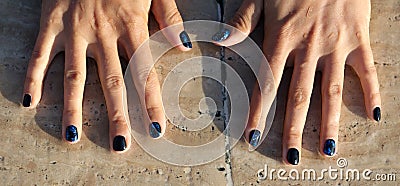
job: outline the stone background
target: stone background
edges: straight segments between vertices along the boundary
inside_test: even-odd
[[[122,155],[113,154],[108,149],[108,122],[104,100],[94,60],[88,60],[88,75],[86,83],[83,113],[83,133],[81,142],[75,145],[68,145],[61,141],[61,116],[63,104],[63,94],[62,80],[64,57],[62,53],[56,56],[49,70],[45,81],[44,94],[39,106],[33,110],[22,108],[20,103],[24,78],[29,58],[38,32],[40,13],[40,1],[2,0],[0,4],[0,134],[0,180],[3,185],[129,185],[155,184],[160,185],[223,185],[233,183],[237,185],[294,185],[303,184],[318,185],[322,184],[337,185],[398,185],[400,182],[364,181],[359,182],[342,180],[302,181],[257,180],[257,171],[267,164],[269,168],[289,170],[293,167],[284,166],[281,162],[281,142],[283,117],[291,70],[285,70],[277,101],[277,109],[274,122],[269,135],[257,151],[248,152],[246,143],[242,140],[226,155],[215,161],[204,165],[189,167],[172,166],[157,160],[146,153],[135,143],[130,151]],[[348,161],[348,167],[361,170],[368,168],[377,173],[395,173],[400,181],[400,136],[398,131],[400,115],[400,50],[400,0],[373,0],[370,36],[379,79],[382,98],[382,121],[378,124],[366,118],[363,96],[359,80],[352,69],[346,67],[339,141],[340,150],[334,158],[326,159],[318,154],[319,127],[321,116],[320,73],[317,73],[311,104],[303,136],[303,145],[301,165],[296,168],[300,171],[304,168],[313,168],[318,171],[330,166],[335,167],[337,159],[341,157]],[[221,48],[210,44],[199,43],[189,52],[183,53],[173,50],[163,57],[157,67],[161,80],[175,64],[166,62],[183,60],[192,56],[205,55],[219,58],[224,57],[226,62],[236,68],[250,87],[253,81],[250,71],[239,57],[228,50],[221,54]],[[223,113],[222,100],[221,86],[204,78],[199,78],[185,86],[180,94],[180,105],[185,115],[194,118],[201,114],[198,110],[198,101],[206,95],[215,98],[218,110]],[[217,21],[221,19],[217,2],[212,0],[176,0],[184,20],[204,19]],[[213,123],[200,134],[193,134],[169,125],[166,137],[183,144],[189,138],[198,143],[204,143],[218,136],[223,123],[222,116],[217,116]],[[228,0],[223,7],[225,20],[229,20],[240,5],[241,0]],[[258,28],[252,35],[256,42],[260,43],[262,36],[262,29]],[[152,34],[158,29],[153,18],[149,24]]]

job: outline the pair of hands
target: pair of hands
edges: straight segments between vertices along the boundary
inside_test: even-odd
[[[337,144],[344,70],[345,63],[352,66],[360,78],[364,92],[367,115],[372,119],[380,120],[380,101],[379,86],[369,41],[370,2],[359,0],[345,0],[339,1],[327,0],[316,2],[311,0],[291,1],[269,0],[245,0],[230,24],[248,35],[254,29],[263,11],[265,20],[263,51],[269,62],[276,85],[279,85],[287,59],[294,59],[294,69],[290,87],[284,126],[282,155],[285,163],[296,165],[300,160],[302,134],[312,90],[315,71],[318,69],[323,71],[322,88],[323,99],[320,141],[320,152],[326,156],[333,156],[337,150]],[[42,94],[43,78],[51,61],[58,52],[65,50],[63,133],[63,139],[70,143],[76,143],[80,139],[82,131],[82,103],[86,71],[86,56],[93,57],[97,62],[99,74],[108,109],[110,146],[113,151],[120,153],[129,150],[131,142],[130,127],[123,111],[123,101],[121,95],[124,88],[123,78],[118,55],[118,51],[128,60],[141,43],[149,37],[147,25],[149,11],[152,11],[161,29],[170,25],[182,23],[182,19],[174,1],[162,0],[143,0],[137,1],[121,0],[87,1],[66,0],[68,1],[43,1],[40,30],[29,65],[24,88],[23,106],[32,108],[37,105]],[[166,122],[162,105],[159,82],[156,74],[153,70],[147,80],[145,95],[146,108],[152,122],[149,126],[149,134],[156,139],[165,133]],[[255,88],[251,99],[250,118],[245,131],[245,137],[250,145],[257,146],[261,143],[260,138],[263,131],[257,127],[257,122],[260,118],[260,90]],[[173,33],[164,33],[170,42],[184,52],[191,48],[190,40],[185,33],[182,25],[181,32]],[[240,34],[232,32],[215,39],[222,45],[232,45],[242,41]]]

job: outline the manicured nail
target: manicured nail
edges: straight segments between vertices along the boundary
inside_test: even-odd
[[[287,160],[290,164],[294,165],[298,165],[299,161],[299,152],[298,150],[294,148],[290,148],[287,153]]]
[[[248,143],[254,147],[256,147],[258,145],[260,138],[260,134],[261,134],[259,130],[252,130],[249,135],[249,140],[250,142]]]
[[[31,104],[32,98],[30,94],[25,94],[23,100],[22,104],[23,104],[24,107],[28,107],[32,105]]]
[[[74,142],[78,140],[78,132],[76,127],[72,125],[71,125],[67,127],[66,130],[66,140],[72,142]]]
[[[159,123],[157,122],[152,122],[149,127],[149,132],[151,137],[156,138],[158,138],[161,134],[161,127]]]
[[[230,30],[224,28],[224,29],[221,30],[212,36],[212,40],[219,42],[226,40],[229,36],[230,34]]]
[[[335,149],[336,145],[334,140],[333,139],[329,139],[325,141],[323,152],[327,155],[329,156],[333,156],[335,153]]]
[[[373,111],[373,116],[375,120],[379,122],[381,119],[381,112],[380,107],[376,107]]]
[[[113,141],[113,149],[116,151],[124,151],[126,148],[126,144],[125,137],[123,136],[118,135],[120,136],[116,136]]]
[[[181,41],[183,45],[187,48],[192,48],[192,44],[188,35],[185,31],[182,31],[179,36],[180,36]]]

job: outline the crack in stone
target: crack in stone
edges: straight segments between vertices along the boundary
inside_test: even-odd
[[[229,103],[228,102],[228,94],[227,90],[223,87],[222,88],[222,102],[223,106],[222,113],[221,113],[224,123],[225,145],[225,167],[226,173],[225,178],[226,176],[227,185],[230,186],[234,184],[233,181],[232,175],[231,156],[231,150],[230,152],[231,147],[229,138],[230,134],[229,128],[227,128],[229,115],[228,108]],[[225,6],[224,6],[226,1],[222,0],[215,0],[217,1],[218,13],[218,20],[223,23],[225,22],[224,17],[224,10]],[[224,83],[225,85],[226,79],[226,70],[224,65],[221,65],[221,79]],[[225,58],[225,47],[220,47],[220,59],[222,63],[226,63]]]

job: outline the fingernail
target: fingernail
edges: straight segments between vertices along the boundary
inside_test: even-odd
[[[66,130],[66,140],[72,142],[74,142],[78,140],[78,132],[76,127],[72,125],[71,125],[67,127]]]
[[[125,137],[123,136],[118,135],[120,136],[116,136],[113,141],[113,149],[116,151],[124,151],[126,148],[126,144]]]
[[[24,107],[28,107],[32,105],[31,104],[32,98],[30,94],[25,94],[23,100],[22,104],[23,104]]]
[[[254,147],[256,147],[258,145],[260,138],[260,134],[261,134],[259,130],[252,130],[249,135],[249,144],[253,146]]]
[[[294,165],[298,165],[299,161],[299,152],[298,150],[294,148],[290,148],[287,153],[287,160],[290,164]]]
[[[381,118],[381,112],[380,107],[376,107],[373,111],[373,116],[375,120],[379,122]]]
[[[157,122],[152,122],[149,127],[149,132],[151,137],[156,138],[158,138],[161,134],[161,127],[159,123]]]
[[[329,156],[333,156],[335,153],[335,146],[336,148],[335,141],[333,139],[329,139],[325,141],[323,152],[327,155]]]
[[[179,36],[180,36],[181,41],[183,45],[187,48],[192,48],[192,44],[188,35],[185,31],[182,31]]]
[[[227,29],[223,29],[221,30],[212,36],[212,40],[219,42],[226,40],[229,36],[230,35],[230,31]]]

